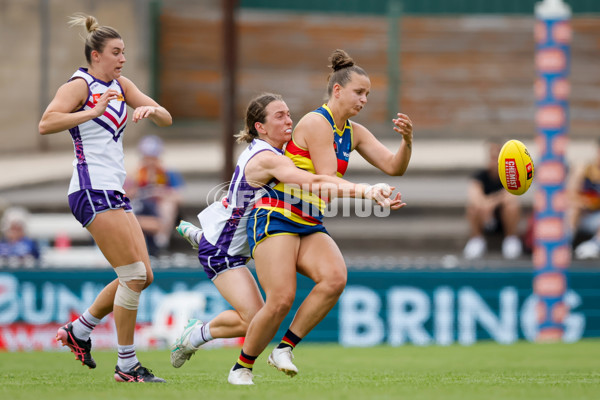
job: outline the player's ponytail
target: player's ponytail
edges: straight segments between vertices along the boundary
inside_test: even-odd
[[[361,75],[368,76],[366,72],[359,66],[355,64],[354,60],[342,49],[336,49],[329,58],[330,64],[329,66],[332,70],[328,78],[328,86],[327,91],[328,97],[331,97],[334,84],[338,84],[343,87],[350,81],[352,72],[354,72]]]
[[[117,31],[113,28],[108,26],[100,26],[96,18],[92,16],[81,13],[77,13],[69,18],[69,24],[71,27],[78,26],[84,26],[88,33],[85,37],[85,54],[87,62],[91,65],[91,54],[93,50],[95,50],[101,53],[102,52],[107,41],[111,39],[121,39],[121,37]]]

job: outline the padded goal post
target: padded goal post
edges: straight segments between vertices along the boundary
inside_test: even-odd
[[[534,239],[533,260],[534,272],[533,289],[539,300],[537,305],[538,341],[562,341],[564,332],[564,322],[569,312],[565,299],[567,288],[567,269],[571,262],[571,250],[564,217],[567,205],[566,192],[567,165],[565,160],[569,125],[569,103],[568,99],[570,88],[568,78],[570,66],[571,14],[570,7],[561,0],[545,0],[536,4],[535,11],[535,59],[536,73],[535,88],[536,110],[535,118],[539,159],[536,164],[536,189],[534,205]]]

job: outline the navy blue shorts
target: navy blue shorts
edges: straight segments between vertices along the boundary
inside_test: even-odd
[[[203,267],[205,272],[210,280],[214,280],[219,274],[228,270],[245,266],[250,259],[249,257],[239,256],[233,256],[224,252],[219,248],[213,245],[206,240],[203,235],[199,243],[198,256],[200,263]]]
[[[287,234],[288,235],[295,235],[304,236],[319,232],[328,234],[327,230],[322,224],[308,225],[295,222],[287,218],[279,212],[266,209],[258,208],[251,211],[247,225],[247,233],[250,250],[252,257],[253,257],[256,246],[268,237]]]
[[[111,190],[99,190],[87,189],[71,193],[68,197],[69,206],[76,219],[81,223],[83,227],[87,227],[94,219],[97,214],[114,209],[123,209],[127,212],[131,212],[132,208],[130,204],[130,200],[123,194],[117,191]]]

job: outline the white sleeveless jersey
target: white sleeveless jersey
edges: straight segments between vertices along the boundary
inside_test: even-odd
[[[76,112],[92,109],[99,97],[109,89],[113,89],[121,94],[117,100],[110,101],[103,115],[69,129],[74,145],[75,159],[73,163],[74,168],[69,188],[68,194],[85,189],[114,190],[124,193],[123,187],[126,175],[122,140],[122,136],[127,120],[127,107],[122,88],[116,79],[107,83],[95,78],[88,73],[86,68],[81,68],[74,73],[69,81],[80,78],[84,79],[88,86],[88,97],[84,106]]]
[[[277,182],[273,181],[268,184],[258,188],[250,186],[245,176],[245,167],[252,157],[263,151],[271,151],[279,155],[284,155],[283,151],[276,148],[262,140],[254,139],[239,157],[229,188],[227,197],[213,203],[197,215],[202,226],[204,238],[210,243],[217,247],[230,256],[250,256],[246,230],[248,216],[253,208],[256,199],[261,197],[262,191],[265,186],[274,186]]]

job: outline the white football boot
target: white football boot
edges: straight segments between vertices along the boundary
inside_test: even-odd
[[[238,368],[237,370],[233,370],[233,366],[229,374],[228,378],[228,382],[233,385],[254,385],[253,378],[253,374],[251,370],[247,368]]]
[[[291,347],[280,348],[275,348],[269,356],[267,362],[270,365],[285,373],[287,376],[294,377],[298,373],[298,369],[293,363],[292,361],[294,357]]]

